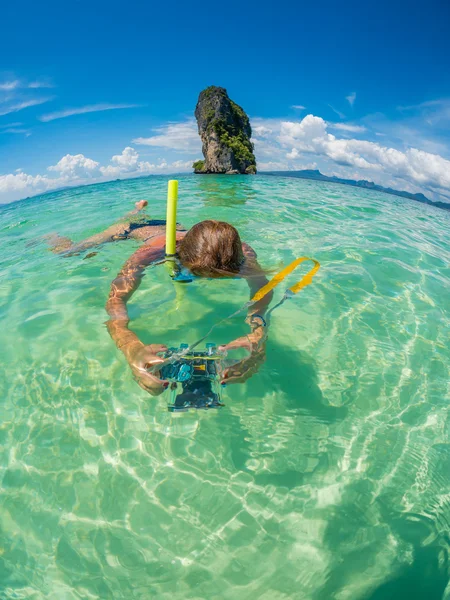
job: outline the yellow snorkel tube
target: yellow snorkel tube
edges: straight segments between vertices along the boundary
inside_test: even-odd
[[[169,180],[168,185],[167,203],[166,224],[166,243],[165,250],[166,258],[173,258],[176,254],[176,218],[177,212],[178,190],[178,180]]]
[[[184,293],[183,286],[176,282],[175,278],[177,271],[176,252],[176,236],[177,214],[178,190],[178,180],[169,180],[168,185],[167,201],[166,224],[166,228],[165,263],[170,275],[174,280],[176,300],[175,310],[179,310],[184,298]]]

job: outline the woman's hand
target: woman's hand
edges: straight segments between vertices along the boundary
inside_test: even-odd
[[[233,341],[227,344],[219,346],[219,350],[230,350],[234,349],[243,348],[247,350],[251,353],[255,352],[261,344],[266,335],[265,327],[260,326],[253,329],[248,335],[240,337]]]
[[[258,326],[249,334],[236,339],[228,344],[219,347],[220,350],[230,350],[239,348],[243,348],[249,351],[250,355],[225,370],[222,377],[221,384],[236,383],[243,383],[259,370],[259,368],[265,359],[265,342],[266,332],[264,327]]]
[[[134,342],[129,349],[124,349],[124,353],[132,370],[135,379],[142,389],[155,396],[161,394],[168,386],[170,383],[159,378],[159,371],[155,370],[152,375],[148,370],[150,368],[164,362],[164,359],[157,355],[167,350],[166,346],[157,344],[145,345],[140,342]]]
[[[222,376],[221,384],[244,383],[258,371],[265,358],[265,343],[259,345],[255,351],[248,357],[243,359],[225,370]]]
[[[136,212],[137,211],[139,211],[143,209],[148,206],[148,201],[145,200],[141,200],[135,203]]]

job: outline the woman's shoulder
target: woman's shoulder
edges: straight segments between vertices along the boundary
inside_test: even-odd
[[[242,242],[242,248],[244,255],[246,259],[256,259],[257,255],[254,249],[248,244],[244,242]]]
[[[260,275],[262,272],[261,268],[257,260],[257,254],[253,248],[247,243],[242,243],[242,247],[244,255],[244,262],[240,270],[240,276],[245,278],[252,277],[256,275]]]

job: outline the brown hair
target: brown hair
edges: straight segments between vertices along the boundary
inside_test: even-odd
[[[225,222],[210,220],[205,220],[193,226],[187,233],[180,244],[178,253],[181,262],[191,270],[194,274],[220,277],[239,273],[244,257],[241,240],[238,231],[231,225]]]

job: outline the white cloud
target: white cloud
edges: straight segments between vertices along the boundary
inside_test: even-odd
[[[139,161],[139,155],[137,151],[130,147],[126,147],[120,155],[113,156],[111,160],[112,164],[105,167],[101,167],[100,170],[104,176],[108,177],[127,176],[135,176],[142,175],[170,170],[174,171],[178,170],[183,171],[192,169],[193,160],[186,161],[180,160],[175,161],[170,164],[164,159],[161,159],[159,163],[151,163],[147,161]]]
[[[197,158],[193,160],[182,161],[184,160],[179,160],[172,162],[170,166],[171,168],[180,169],[183,171],[188,170],[192,170],[192,165],[195,160],[199,160]]]
[[[146,138],[140,137],[132,140],[134,144],[165,148],[175,150],[179,152],[187,152],[192,153],[201,151],[201,142],[198,134],[196,122],[193,118],[187,121],[178,123],[171,123],[165,126],[154,129],[157,134]]]
[[[425,129],[427,138],[441,136],[443,131],[450,132],[450,98],[440,98],[442,99],[427,101],[414,105],[398,107],[398,110],[402,113],[401,116],[403,120],[409,128],[420,131]]]
[[[140,107],[142,105],[134,104],[96,104],[77,108],[73,108],[55,112],[40,116],[39,120],[43,122],[47,122],[76,115],[97,112],[112,110],[134,108]]]
[[[252,127],[253,136],[256,136],[265,137],[273,133],[273,130],[267,127],[261,125]]]
[[[99,169],[99,163],[89,158],[87,158],[82,154],[72,155],[68,154],[61,158],[60,160],[56,165],[48,167],[48,171],[58,172],[62,176],[67,178],[72,181],[80,179],[84,179],[99,176],[101,172]]]
[[[336,129],[353,133],[362,133],[367,131],[367,128],[365,126],[357,125],[349,123],[340,123],[328,122],[328,127],[335,129]]]
[[[18,89],[27,89],[52,88],[55,86],[47,80],[36,80],[28,83],[22,80],[17,79],[13,79],[0,83],[0,91],[10,91]]]
[[[13,80],[9,81],[6,81],[2,83],[0,83],[0,90],[3,91],[10,91],[20,87],[20,81],[18,80]]]
[[[446,158],[450,158],[450,151],[449,138],[446,132],[450,132],[450,119],[446,123],[444,114],[439,111],[433,112],[433,124],[431,125],[422,113],[410,115],[400,120],[392,120],[383,115],[378,114],[365,116],[361,121],[369,130],[373,131],[376,137],[384,137],[387,145],[405,150],[410,147],[414,147],[434,154],[438,154]]]
[[[306,107],[302,105],[291,105],[291,108],[294,109],[298,110],[302,110],[306,109]]]
[[[30,107],[40,105],[54,99],[50,97],[44,98],[39,98],[27,100],[14,104],[7,106],[0,110],[0,116],[1,116],[17,112]]]
[[[278,139],[283,146],[295,146],[301,150],[313,152],[315,147],[315,140],[322,140],[326,134],[327,123],[321,118],[309,114],[298,122],[292,122],[286,121],[281,123],[280,131]]]
[[[120,155],[113,156],[111,160],[112,164],[105,167],[101,167],[100,169],[103,175],[109,177],[116,177],[120,175],[131,174],[142,174],[150,172],[153,165],[147,162],[139,161],[139,155],[137,151],[130,147],[126,147]]]
[[[191,171],[194,159],[169,162],[164,159],[160,159],[155,164],[139,160],[139,153],[131,147],[126,147],[121,154],[115,155],[111,158],[110,164],[103,166],[98,162],[81,154],[73,155],[68,154],[63,157],[54,165],[47,168],[48,174],[35,176],[25,173],[21,169],[17,169],[15,173],[0,175],[0,203],[10,202],[28,196],[63,187],[106,181],[110,179],[132,177],[154,173],[170,173],[186,171]]]
[[[293,149],[288,153],[286,154],[286,158],[291,159],[295,159],[299,157],[300,155],[299,151],[295,148],[291,148]]]
[[[346,99],[349,103],[352,108],[356,99],[356,92],[353,92],[346,96]]]
[[[45,175],[39,175],[33,176],[23,172],[18,169],[15,174],[0,175],[0,203],[10,202],[33,195],[49,191],[69,185],[67,178],[63,177],[52,178]]]
[[[139,168],[138,165],[138,161],[139,155],[136,150],[130,147],[126,147],[120,155],[114,155],[110,161],[116,166],[106,168],[117,169],[118,172],[129,172],[135,171]]]
[[[330,125],[323,118],[309,114],[299,121],[267,120],[257,119],[254,129],[264,127],[271,129],[273,133],[263,139],[255,138],[255,150],[260,170],[263,163],[280,161],[284,163],[288,159],[287,169],[305,168],[304,155],[314,155],[321,161],[321,165],[328,173],[334,164],[343,170],[341,176],[348,168],[352,169],[350,177],[357,172],[357,178],[374,179],[376,183],[400,189],[409,189],[416,192],[420,191],[439,200],[440,194],[446,199],[450,189],[450,161],[438,154],[414,148],[398,149],[367,140],[340,138],[328,132]],[[344,127],[343,131],[350,131],[344,122]],[[356,125],[356,133],[363,133]]]
[[[333,111],[334,112],[340,117],[338,118],[345,119],[346,117],[346,115],[332,106],[333,105],[329,104],[328,105]]]
[[[400,106],[397,107],[397,110],[402,111],[407,111],[433,107],[440,106],[448,102],[448,99],[436,99],[438,100],[426,101],[414,105]]]
[[[48,81],[43,81],[45,80],[40,81],[36,80],[38,81],[33,81],[28,84],[27,87],[31,89],[47,88],[51,88],[55,87],[53,84]]]
[[[289,169],[289,165],[287,162],[277,161],[268,161],[264,162],[258,162],[258,169],[263,172],[266,171],[288,171]]]
[[[260,172],[275,171],[282,171],[299,170],[299,169],[306,170],[315,170],[319,167],[316,162],[308,163],[302,163],[294,166],[292,162],[280,161],[268,161],[266,162],[258,162],[258,168]]]
[[[1,128],[0,134],[23,134],[27,137],[32,134],[29,130],[20,128],[10,127],[8,128]]]
[[[19,127],[23,125],[23,123],[19,122],[14,122],[12,123],[11,123],[0,125],[0,129],[16,127]]]

